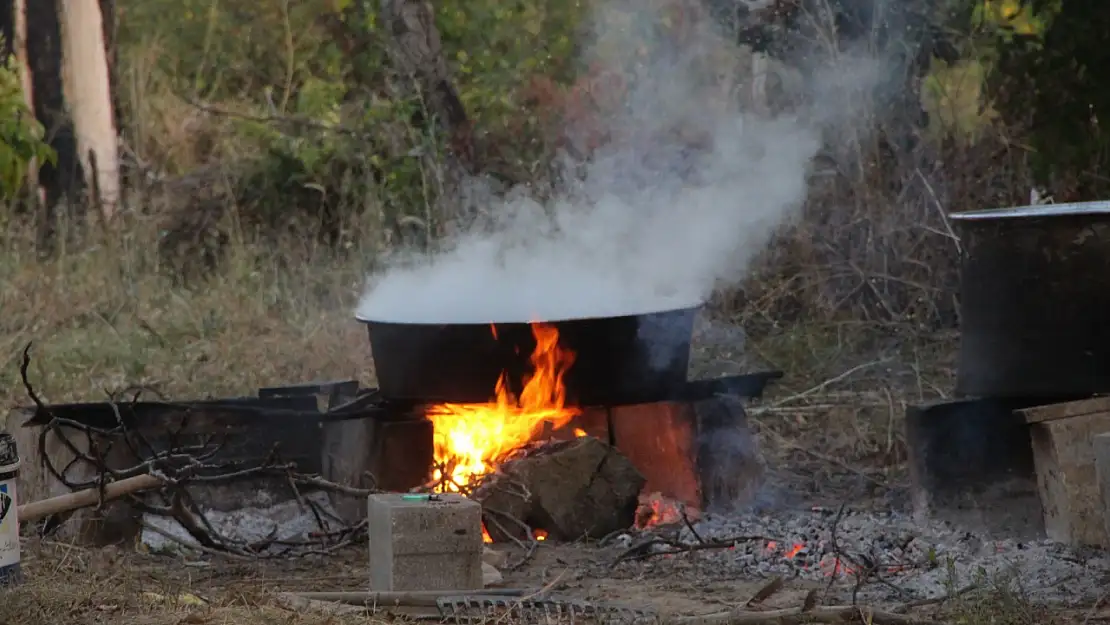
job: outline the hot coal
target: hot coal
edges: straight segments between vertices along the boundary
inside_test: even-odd
[[[712,580],[779,576],[827,583],[832,579],[834,589],[847,593],[859,584],[857,599],[872,601],[908,601],[940,597],[971,584],[1012,586],[1037,601],[1072,603],[1090,602],[1105,592],[1100,581],[1110,570],[1110,558],[1106,554],[1080,552],[1047,540],[1025,541],[990,536],[942,522],[919,525],[909,513],[821,507],[769,514],[707,514],[689,528],[678,531],[678,541],[689,546],[700,542],[731,541],[732,547],[663,555],[618,565],[617,569],[636,575],[671,575],[694,568],[696,573]],[[623,548],[634,544],[637,539],[630,535],[617,538]],[[672,546],[655,546],[656,552],[672,551]],[[859,585],[861,574],[868,580]]]

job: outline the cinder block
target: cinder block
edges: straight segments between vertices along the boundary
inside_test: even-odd
[[[368,519],[370,570],[370,588],[376,591],[405,591],[428,590],[466,591],[482,589],[482,557],[481,504],[457,494],[422,496],[397,493],[371,494],[368,500]]]

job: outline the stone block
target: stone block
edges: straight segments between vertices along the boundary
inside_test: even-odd
[[[482,589],[482,509],[480,503],[455,494],[428,496],[385,493],[369,495],[367,513],[369,539],[370,589],[376,591],[468,591]]]

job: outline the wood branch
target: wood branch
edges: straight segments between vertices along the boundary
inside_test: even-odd
[[[21,505],[18,509],[18,518],[21,523],[32,522],[53,515],[96,505],[103,501],[110,501],[127,495],[161,487],[165,483],[154,475],[145,474],[106,484],[103,490],[94,488],[79,491]]]

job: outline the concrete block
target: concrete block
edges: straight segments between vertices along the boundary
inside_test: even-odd
[[[397,493],[369,495],[367,516],[369,537],[370,589],[376,591],[408,591],[427,590],[466,591],[482,589],[482,509],[479,503],[456,494],[420,496]]]

